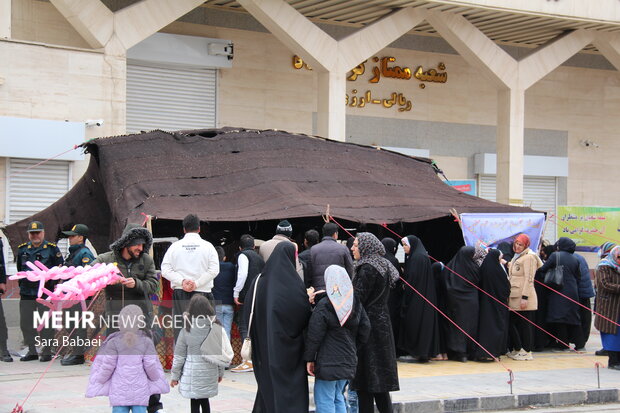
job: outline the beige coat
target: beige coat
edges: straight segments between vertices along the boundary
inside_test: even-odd
[[[291,242],[290,239],[285,236],[280,234],[276,234],[271,240],[266,241],[260,245],[259,250],[259,254],[263,259],[266,263],[275,248],[279,243],[284,241]],[[295,258],[296,270],[298,274],[302,280],[304,279],[303,268],[297,257]]]
[[[510,308],[521,311],[528,311],[537,310],[537,297],[534,284],[535,271],[542,266],[542,262],[536,253],[527,248],[521,256],[512,262],[509,268],[509,276],[511,285],[511,289],[509,301]],[[522,297],[528,297],[528,303],[526,308],[522,310],[520,304]]]

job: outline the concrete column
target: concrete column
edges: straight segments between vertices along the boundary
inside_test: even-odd
[[[594,39],[593,33],[586,30],[579,30],[563,34],[536,49],[519,61],[513,58],[462,16],[446,13],[428,11],[427,20],[452,47],[471,65],[487,76],[498,88],[497,137],[497,182],[496,186],[498,202],[521,205],[523,201],[524,125],[524,91],[530,87],[579,51]],[[609,46],[609,54],[614,55],[613,49]],[[608,41],[602,43],[609,45]]]
[[[317,123],[317,134],[320,136],[342,141],[346,141],[346,107],[344,98],[346,93],[346,72],[318,72],[318,100]]]
[[[620,71],[620,36],[603,33],[599,33],[593,43],[593,44],[606,58],[616,69]]]
[[[497,152],[496,201],[507,204],[518,205],[523,205],[524,135],[524,115],[525,91],[520,89],[504,89],[498,90],[497,129],[496,142]]]
[[[11,4],[12,0],[0,0],[0,38],[11,38],[11,18],[12,14],[11,9]]]

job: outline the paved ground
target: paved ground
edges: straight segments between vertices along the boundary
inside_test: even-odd
[[[593,352],[600,347],[600,337],[594,332],[588,344],[586,354],[566,353],[535,353],[535,360],[519,362],[502,358],[502,363],[514,372],[513,393],[518,396],[510,396],[509,375],[500,363],[482,363],[432,362],[424,365],[399,363],[401,391],[393,393],[393,401],[402,403],[396,410],[401,412],[474,411],[479,411],[481,405],[487,409],[503,407],[493,403],[518,400],[516,407],[539,403],[550,405],[580,403],[598,388],[595,362],[606,363],[606,357],[595,357]],[[57,362],[52,364],[45,378],[41,381],[24,407],[27,413],[45,413],[70,411],[76,413],[109,412],[107,398],[87,399],[83,396],[88,378],[89,365],[62,367]],[[0,412],[10,412],[17,402],[23,401],[48,364],[35,361],[25,363],[17,361],[10,363],[0,363]],[[253,374],[227,372],[220,386],[220,394],[212,400],[212,411],[231,413],[251,412],[256,386]],[[618,402],[618,389],[620,385],[620,372],[600,368],[600,388],[611,389],[602,400]],[[181,397],[174,388],[171,393],[161,396],[167,413],[188,411],[189,402]],[[610,410],[603,406],[578,406],[575,411],[568,408],[552,410],[535,409],[540,412],[581,411],[620,411],[620,407]]]

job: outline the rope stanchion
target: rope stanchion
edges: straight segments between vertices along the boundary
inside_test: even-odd
[[[39,377],[34,385],[30,391],[21,404],[17,403],[15,407],[11,413],[24,413],[23,407],[27,401],[48,371],[62,350],[65,346],[63,343],[57,350],[55,354],[49,362],[46,368]],[[74,332],[84,316],[84,312],[83,311],[76,325],[67,336],[69,339]],[[87,312],[95,302],[102,290],[101,290],[93,296],[90,304],[86,309]],[[69,340],[63,340],[63,342],[67,342]]]
[[[603,365],[599,362],[594,362],[597,376],[597,388],[601,389],[600,382],[600,367]]]
[[[42,165],[54,159],[72,151],[81,146],[79,145],[74,145],[71,149],[67,150],[52,157],[46,159],[36,164],[26,168],[21,169],[12,174],[7,177],[11,178],[18,175]]]

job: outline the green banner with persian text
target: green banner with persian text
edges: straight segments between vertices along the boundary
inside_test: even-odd
[[[601,244],[610,241],[620,244],[620,207],[597,207],[575,206],[558,206],[557,225],[557,237],[568,237],[575,241],[579,250],[584,251],[596,251]]]

